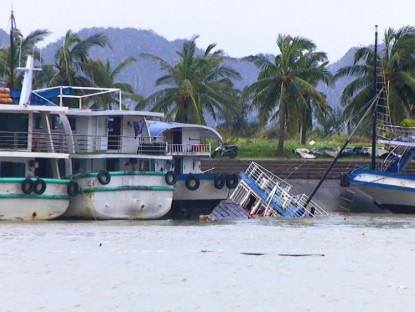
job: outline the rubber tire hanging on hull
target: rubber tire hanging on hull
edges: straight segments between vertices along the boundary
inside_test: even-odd
[[[79,184],[75,181],[72,180],[68,183],[67,188],[67,194],[70,196],[75,196],[79,190]]]
[[[169,185],[174,185],[177,181],[177,176],[175,172],[173,171],[168,171],[165,176],[165,182]]]
[[[31,179],[27,178],[22,182],[21,187],[22,192],[26,194],[30,194],[33,190],[33,181]]]
[[[97,178],[98,176],[98,181],[103,185],[104,185],[108,184],[111,180],[111,176],[110,176],[109,172],[108,172],[104,170],[100,170],[98,173]]]
[[[226,179],[226,185],[229,189],[233,189],[237,186],[238,182],[238,177],[237,175],[233,173],[234,174],[229,174]]]
[[[188,190],[194,191],[198,189],[200,185],[200,179],[195,175],[191,173],[190,173],[187,178],[185,184]]]
[[[33,184],[33,192],[39,195],[43,194],[45,192],[46,188],[46,183],[41,179],[37,179]]]
[[[226,180],[223,174],[218,174],[215,176],[214,183],[214,187],[217,189],[222,189],[224,186],[226,182]]]

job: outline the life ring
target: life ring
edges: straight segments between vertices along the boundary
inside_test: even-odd
[[[348,187],[350,184],[350,177],[348,173],[341,173],[340,178],[340,186],[344,187]]]
[[[217,189],[222,189],[224,187],[226,180],[223,174],[218,174],[215,176],[214,183],[214,187]]]
[[[105,185],[109,183],[111,179],[110,173],[104,170],[100,170],[97,175],[99,182],[103,185]]]
[[[185,184],[188,189],[192,191],[194,191],[198,189],[200,185],[200,179],[195,175],[191,173],[190,173],[187,178]]]
[[[30,194],[33,190],[33,181],[29,178],[27,178],[22,182],[21,187],[22,192],[26,194]]]
[[[38,145],[38,139],[36,137],[32,137],[32,151],[35,151],[37,149]]]
[[[68,183],[67,188],[67,194],[70,196],[75,196],[77,193],[79,189],[79,186],[77,182],[72,180]]]
[[[168,171],[165,176],[165,180],[168,185],[174,185],[177,181],[177,176],[175,172],[173,171]]]
[[[45,181],[41,179],[37,179],[33,184],[33,192],[40,195],[44,193],[46,189],[46,185]]]
[[[236,187],[238,183],[238,177],[237,175],[233,173],[234,174],[229,174],[226,178],[226,186],[230,189],[232,189]]]

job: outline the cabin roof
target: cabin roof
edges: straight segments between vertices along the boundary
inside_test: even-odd
[[[165,117],[163,113],[155,112],[141,111],[119,110],[101,110],[81,109],[69,109],[67,113],[68,116],[132,116],[152,118],[161,118]]]
[[[147,125],[149,130],[150,136],[158,136],[169,130],[182,128],[180,129],[188,129],[197,130],[200,134],[200,138],[206,138],[213,139],[221,141],[222,139],[221,135],[217,131],[212,128],[203,125],[189,124],[172,122],[152,121],[147,121]]]

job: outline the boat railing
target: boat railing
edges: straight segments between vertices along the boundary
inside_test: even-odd
[[[49,133],[43,132],[26,132],[4,131],[0,131],[0,150],[6,151],[33,152],[43,152],[64,153],[68,153],[67,137],[64,133],[58,132]]]
[[[167,155],[167,144],[164,137],[160,136],[134,136],[112,135],[73,135],[75,146],[75,153],[122,153],[158,155]]]
[[[320,206],[315,202],[312,199],[307,205],[308,198],[310,198],[306,195],[304,194],[301,194],[297,195],[293,195],[292,203],[296,205],[302,207],[306,210],[308,214],[312,216],[321,215],[328,215],[327,211],[326,211]]]
[[[170,155],[205,155],[209,156],[211,153],[211,145],[210,143],[208,144],[168,144],[167,147],[167,153]]]
[[[381,138],[382,143],[386,143],[390,140],[392,145],[394,140],[395,141],[403,143],[415,144],[415,127],[405,127],[399,126],[385,125],[383,130],[379,135]]]
[[[253,161],[248,167],[245,172],[248,177],[252,179],[259,185],[262,190],[269,189],[267,190],[271,191],[277,183],[283,190],[290,191],[292,186],[268,170]]]

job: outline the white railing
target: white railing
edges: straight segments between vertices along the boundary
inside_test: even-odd
[[[196,155],[201,154],[206,155],[210,155],[211,151],[211,145],[210,143],[208,144],[168,144],[167,147],[167,153],[170,155]]]
[[[167,151],[167,144],[164,137],[156,136],[133,136],[111,135],[73,135],[75,146],[75,153],[97,153],[95,152],[108,153],[141,154],[158,155],[166,155]]]
[[[289,192],[292,186],[271,172],[254,162],[252,162],[246,170],[245,174],[252,179],[259,185],[262,190],[268,189],[270,192],[274,187],[276,183],[283,189]]]
[[[20,132],[0,131],[0,150],[7,151],[22,151],[45,152],[68,153],[67,136],[62,133],[56,133],[34,132]]]
[[[408,143],[415,143],[415,127],[392,126],[389,125],[384,127],[383,131],[378,135],[384,140],[381,141],[396,141]]]

